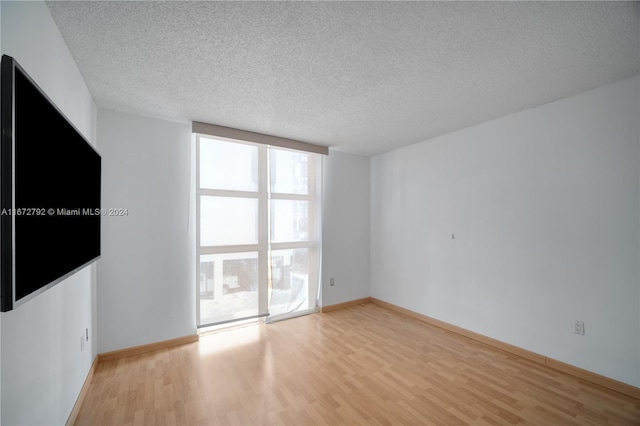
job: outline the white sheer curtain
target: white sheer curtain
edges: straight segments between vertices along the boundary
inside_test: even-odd
[[[270,184],[270,267],[269,322],[317,311],[317,304],[319,284],[321,244],[322,155],[270,147],[269,152]]]

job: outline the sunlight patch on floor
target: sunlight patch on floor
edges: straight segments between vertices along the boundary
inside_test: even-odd
[[[199,342],[199,352],[201,356],[206,356],[225,351],[239,348],[239,347],[257,343],[260,341],[264,324],[253,322],[252,324],[220,330],[210,333],[205,333],[201,335]]]

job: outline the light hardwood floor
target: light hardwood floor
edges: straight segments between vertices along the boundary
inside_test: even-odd
[[[224,424],[245,425],[380,424],[461,425],[531,424],[540,425],[640,425],[640,401],[426,324],[370,303],[326,313],[317,314],[267,325],[255,325],[201,337],[199,342],[116,360],[99,363],[86,397],[76,420],[76,424],[122,425],[127,424]]]

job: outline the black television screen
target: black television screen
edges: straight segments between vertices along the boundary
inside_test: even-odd
[[[1,66],[1,121],[2,131],[0,151],[0,265],[1,311],[8,311],[51,287],[100,257],[100,217],[101,159],[98,153],[65,117],[13,58],[3,54]]]

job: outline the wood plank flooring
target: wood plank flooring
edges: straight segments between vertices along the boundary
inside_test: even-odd
[[[312,315],[267,325],[254,325],[202,337],[199,342],[98,364],[92,383],[76,420],[81,425],[177,424],[184,425],[336,425],[340,424],[395,425],[499,425],[518,424],[541,425],[640,425],[640,401],[426,324],[370,303],[326,313]]]

